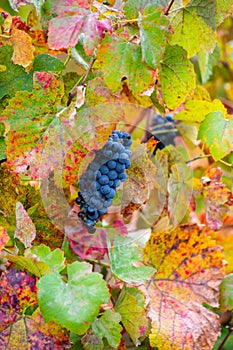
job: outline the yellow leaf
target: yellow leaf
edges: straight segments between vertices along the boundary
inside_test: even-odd
[[[9,239],[9,237],[7,233],[5,228],[1,226],[0,227],[0,254],[2,250]]]
[[[202,229],[195,225],[183,225],[170,232],[167,230],[153,232],[144,249],[144,262],[150,264],[157,270],[153,280],[139,288],[145,293],[148,303],[148,315],[152,321],[152,328],[150,336],[150,345],[165,350],[194,350],[198,349],[207,350],[211,350],[219,334],[220,326],[218,316],[204,307],[202,303],[206,303],[214,307],[218,307],[218,288],[224,275],[224,264],[222,250],[210,237],[211,231],[207,229]]]
[[[6,66],[4,65],[0,65],[0,72],[2,72],[6,71]]]
[[[14,48],[14,51],[12,59],[14,63],[14,64],[18,64],[21,65],[26,68],[26,67],[30,66],[33,60],[34,56],[34,51],[35,49],[32,43],[32,40],[30,36],[25,32],[24,31],[13,28],[11,33],[11,37],[10,41]]]

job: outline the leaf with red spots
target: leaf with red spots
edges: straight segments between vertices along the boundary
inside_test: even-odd
[[[15,269],[12,269],[5,272],[3,272],[0,278],[0,316],[1,320],[0,327],[0,331],[1,331],[8,327],[12,323],[19,319],[20,315],[28,308],[34,308],[37,304],[36,284],[36,280],[25,273],[26,272],[21,272]]]
[[[25,248],[31,247],[31,242],[35,239],[36,235],[36,230],[35,226],[30,217],[24,208],[22,204],[23,203],[17,202],[16,205],[16,228],[15,232],[14,237],[17,238],[24,244]]]
[[[231,192],[227,187],[221,180],[223,172],[220,168],[209,168],[203,175],[201,180],[203,184],[203,190],[202,192],[204,197],[206,209],[206,220],[210,228],[214,230],[219,230],[223,226],[223,222],[233,203],[233,196]]]
[[[94,14],[88,9],[89,3],[82,1],[80,5],[73,1],[68,1],[63,4],[61,3],[56,7],[58,16],[50,20],[49,24],[48,39],[49,47],[56,50],[63,48],[74,47],[78,42],[81,36],[83,36],[83,45],[87,55],[91,55],[100,42],[103,38],[106,30],[112,31],[110,23],[107,19],[98,20],[99,14],[95,12]]]
[[[30,166],[32,161],[35,161],[35,157],[37,156],[37,163],[31,171],[35,173],[38,171],[40,156],[43,146],[41,139],[45,132],[53,121],[57,106],[63,93],[63,86],[53,75],[45,72],[36,72],[34,75],[34,88],[31,93],[24,91],[18,91],[10,101],[8,106],[4,110],[0,116],[0,118],[10,130],[7,135],[6,140],[7,148],[6,152],[8,165],[19,173],[24,173],[28,166]]]
[[[219,317],[203,306],[204,302],[214,307],[218,307],[218,289],[224,275],[224,262],[221,248],[210,238],[208,229],[201,229],[196,225],[185,225],[176,228],[172,231],[153,232],[144,249],[144,261],[154,267],[157,271],[154,276],[153,280],[138,288],[146,294],[148,306],[148,315],[152,321],[152,330],[149,337],[151,345],[162,349],[181,350],[181,349],[194,350],[198,348],[205,350],[211,350],[219,334],[220,328]]]
[[[135,288],[126,288],[128,289],[123,288],[115,306],[115,311],[121,314],[123,324],[126,330],[129,334],[131,338],[136,345],[139,338],[145,335],[149,328],[149,320],[146,315],[145,300],[144,294]]]

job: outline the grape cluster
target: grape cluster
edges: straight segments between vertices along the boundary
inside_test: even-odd
[[[151,134],[150,134],[148,139],[152,137],[157,141],[159,141],[156,146],[155,150],[153,152],[154,155],[158,149],[162,149],[171,143],[174,147],[175,145],[175,137],[179,135],[178,134],[175,130],[174,121],[171,115],[169,114],[164,117],[164,119],[160,114],[156,114],[153,116],[152,123]]]
[[[116,193],[116,189],[120,184],[126,180],[127,176],[125,170],[129,168],[131,155],[130,147],[132,143],[131,135],[127,133],[115,130],[114,130],[106,143],[101,150],[96,151],[94,160],[90,163],[85,172],[80,178],[79,183],[80,191],[76,199],[76,203],[80,206],[81,211],[78,214],[89,233],[95,233],[95,225],[101,216],[107,213],[107,208],[111,205]]]

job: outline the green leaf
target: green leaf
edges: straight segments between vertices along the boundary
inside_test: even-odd
[[[179,107],[182,102],[190,95],[195,87],[196,79],[193,66],[191,62],[187,59],[187,55],[185,50],[178,46],[167,46],[165,52],[163,59],[162,59],[160,72],[161,78],[161,85],[162,89],[163,97],[169,109],[175,109]]]
[[[127,77],[129,89],[136,95],[148,89],[154,82],[153,72],[155,72],[142,62],[142,54],[140,46],[127,41],[123,38],[115,36],[109,36],[103,40],[102,44],[98,52],[98,57],[99,65],[104,74],[104,79],[106,84],[113,93],[119,92],[122,87],[121,81],[123,77]]]
[[[220,310],[223,311],[233,310],[233,274],[230,274],[225,276],[220,286]]]
[[[0,46],[0,64],[6,67],[5,71],[0,71],[0,100],[3,96],[7,95],[14,96],[15,91],[24,90],[31,91],[33,86],[33,81],[31,75],[27,74],[22,66],[12,63],[11,58],[13,54],[13,46]]]
[[[149,324],[149,320],[147,318],[145,308],[145,299],[142,293],[135,288],[131,288],[127,289],[123,289],[115,306],[115,310],[120,313],[122,318],[122,322],[126,330],[129,334],[131,338],[136,345],[137,340],[145,334],[148,329]]]
[[[4,159],[6,159],[6,148],[5,139],[4,137],[0,137],[0,161]]]
[[[231,13],[232,11],[232,0],[216,0],[216,25],[219,26],[223,21],[227,15]]]
[[[63,270],[65,266],[65,263],[64,252],[58,248],[52,251],[49,247],[43,244],[42,244],[38,246],[34,246],[27,251],[32,254],[37,256],[40,260],[40,261],[45,263],[52,271],[56,271],[59,272]]]
[[[47,54],[41,54],[37,56],[36,56],[33,63],[33,71],[38,71],[43,72],[41,71],[52,72],[60,72],[64,69],[64,65],[63,62],[58,59],[57,58]]]
[[[228,154],[233,150],[233,118],[229,119],[226,119],[221,111],[218,112],[213,112],[208,114],[205,119],[202,123],[200,127],[198,135],[199,139],[200,139],[207,144],[213,157],[216,162]]]
[[[157,6],[164,9],[168,4],[169,2],[169,0],[128,0],[125,2],[124,9],[125,15],[127,19],[136,19],[138,16],[138,12],[141,11],[139,12],[143,11],[146,6]]]
[[[106,338],[108,342],[109,345],[115,349],[118,348],[119,344],[120,344],[122,327],[119,323],[121,320],[121,316],[119,313],[111,311],[112,310],[106,310],[102,316],[94,321],[92,325],[92,329],[94,334],[99,338],[101,339]]]
[[[201,74],[202,84],[205,84],[208,80],[212,74],[213,67],[218,61],[220,57],[220,50],[218,46],[217,45],[213,53],[211,54],[207,51],[203,50],[201,51],[197,54],[199,66]]]
[[[75,333],[80,335],[86,332],[99,312],[100,305],[109,301],[109,296],[108,289],[100,274],[92,272],[92,265],[84,262],[75,262],[67,267],[68,280],[66,284],[59,273],[55,272],[45,275],[39,280],[37,285],[39,290],[38,293],[39,305],[46,322],[53,320]]]
[[[30,273],[38,277],[40,277],[50,270],[49,269],[48,266],[44,263],[35,261],[28,257],[16,255],[6,255],[6,258],[10,261],[18,265],[22,270],[26,270]]]
[[[216,44],[215,21],[215,16],[216,14],[214,1],[210,0],[192,0],[185,6],[180,6],[180,1],[176,0],[173,5],[170,14],[171,22],[174,32],[171,36],[170,41],[171,46],[176,44],[182,46],[187,52],[189,58],[193,56],[198,52],[204,50],[209,51],[213,50]]]
[[[129,237],[122,236],[118,236],[114,241],[114,245],[112,247],[108,241],[108,249],[110,261],[111,265],[112,273],[120,279],[124,281],[129,283],[134,282],[141,282],[145,281],[151,277],[155,273],[155,269],[150,267],[144,266],[137,267],[133,264],[141,259],[141,248],[135,244],[135,242]]]
[[[153,6],[147,6],[141,15],[140,13],[139,20],[140,36],[142,51],[142,58],[147,64],[153,68],[157,68],[158,65],[163,55],[166,46],[168,33],[168,21],[167,17],[161,15],[161,11],[157,9]]]

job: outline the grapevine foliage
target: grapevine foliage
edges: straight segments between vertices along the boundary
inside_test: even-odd
[[[111,350],[115,349],[202,350],[232,350],[233,293],[232,172],[233,150],[233,63],[231,34],[233,29],[232,0],[128,0],[124,1],[62,0],[2,0],[0,10],[0,348]]]

